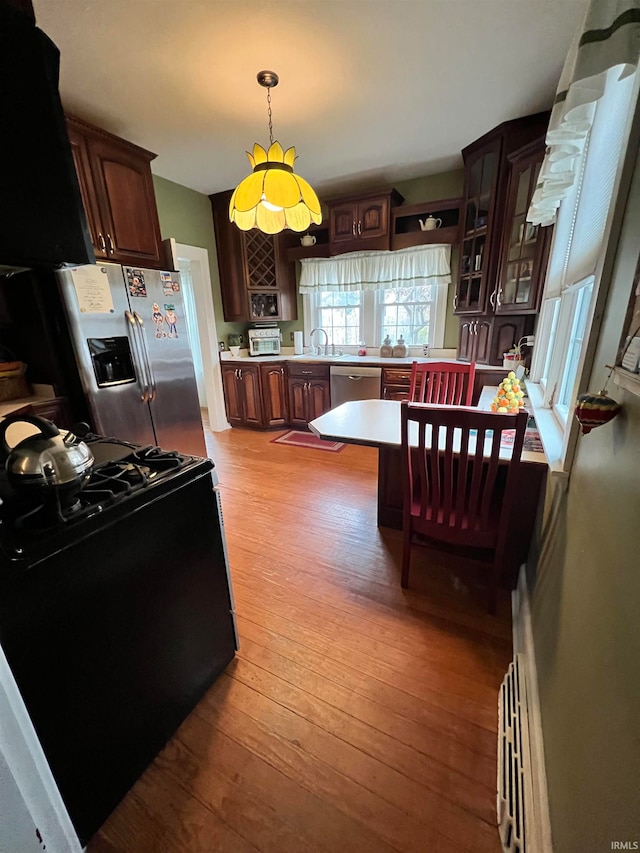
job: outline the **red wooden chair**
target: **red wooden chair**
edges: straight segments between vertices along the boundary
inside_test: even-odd
[[[419,363],[414,361],[412,365],[409,400],[413,402],[448,405],[462,405],[471,406],[475,373],[475,363],[465,364],[459,364],[447,362],[429,362]]]
[[[488,610],[495,613],[499,585],[503,572],[509,534],[508,515],[517,501],[520,461],[527,420],[525,411],[512,415],[487,412],[471,407],[414,404],[403,400],[401,409],[403,485],[404,489],[403,528],[402,587],[408,587],[412,539],[416,533],[434,542],[483,550],[491,558],[492,568],[489,580]],[[504,431],[516,431],[509,436],[512,452],[509,459],[498,459]],[[432,435],[440,436],[438,441],[432,442]]]

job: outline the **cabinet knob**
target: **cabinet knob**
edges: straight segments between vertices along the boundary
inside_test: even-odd
[[[105,239],[102,233],[98,233],[98,239],[101,251],[106,253],[106,246]]]
[[[502,303],[501,297],[502,291],[502,290],[501,286],[498,290],[496,297],[496,304],[498,308],[500,307]]]
[[[491,294],[489,298],[490,303],[493,309],[495,310],[496,304],[496,291],[494,290]]]
[[[356,235],[356,224],[355,219],[352,224],[352,233],[355,238]]]
[[[359,236],[362,234],[362,225],[361,221],[358,221],[357,228],[357,232]]]
[[[109,249],[109,253],[113,255],[115,251],[114,244],[113,240],[110,234],[107,233],[107,238]]]
[[[459,294],[455,293],[453,299],[453,309],[454,311],[457,309],[458,301],[458,295]]]

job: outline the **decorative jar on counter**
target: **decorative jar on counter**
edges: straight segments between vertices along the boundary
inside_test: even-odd
[[[358,344],[358,353],[357,351],[358,356],[365,356],[367,355],[367,351],[366,342],[362,341]]]
[[[408,356],[408,347],[402,335],[401,335],[398,340],[396,345],[393,348],[393,357],[400,358],[404,358]]]
[[[380,357],[393,357],[393,349],[389,335],[387,335],[384,340],[380,348]]]

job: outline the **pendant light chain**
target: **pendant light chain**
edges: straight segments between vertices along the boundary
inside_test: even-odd
[[[270,144],[273,144],[273,135],[272,120],[271,97],[271,86],[267,90],[268,115],[269,119],[269,126]]]

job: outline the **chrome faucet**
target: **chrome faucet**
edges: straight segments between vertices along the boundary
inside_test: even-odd
[[[313,341],[313,336],[315,332],[322,332],[325,336],[325,355],[329,355],[328,348],[329,347],[328,340],[328,335],[326,331],[322,328],[317,328],[311,329],[310,337],[309,337],[311,348],[312,346],[312,352],[315,352]],[[321,347],[322,346],[318,345],[318,355],[322,354],[321,353]]]

